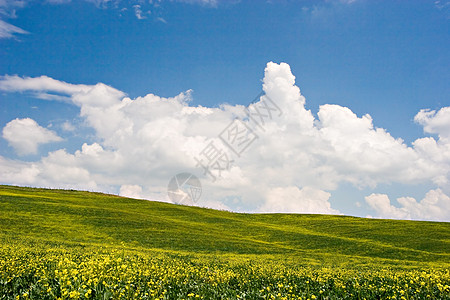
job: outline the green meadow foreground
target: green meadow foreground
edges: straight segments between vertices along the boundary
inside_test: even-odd
[[[432,299],[450,299],[450,223],[366,219],[341,216],[281,214],[242,214],[133,199],[95,193],[0,186],[0,299]]]

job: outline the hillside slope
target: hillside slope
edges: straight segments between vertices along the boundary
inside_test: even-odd
[[[4,243],[12,242],[29,243],[41,242],[70,245],[89,245],[109,247],[125,247],[130,249],[168,251],[184,253],[199,253],[220,255],[235,254],[281,255],[287,258],[300,258],[306,262],[313,263],[333,262],[350,263],[378,262],[407,265],[433,264],[450,267],[450,223],[368,219],[342,216],[289,214],[242,214],[142,200],[129,199],[111,195],[76,191],[37,189],[8,186],[0,186],[0,240]]]

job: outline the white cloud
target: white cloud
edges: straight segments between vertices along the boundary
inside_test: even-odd
[[[430,190],[420,202],[417,202],[413,197],[402,197],[397,199],[397,202],[401,205],[398,207],[391,205],[389,197],[384,194],[372,194],[369,196],[365,197],[366,203],[377,212],[377,217],[384,218],[407,219],[429,220],[444,221],[449,221],[450,215],[450,198],[440,189],[433,190]]]
[[[19,155],[36,154],[39,145],[62,140],[56,133],[40,126],[32,119],[28,118],[16,119],[9,122],[3,129],[3,138],[7,140],[9,145],[13,147]]]
[[[28,32],[20,28],[6,22],[2,20],[0,20],[0,39],[5,38],[11,38],[15,36],[17,34],[28,34]]]
[[[263,212],[284,212],[288,213],[292,212],[301,213],[310,213],[333,214],[339,214],[339,211],[332,209],[329,201],[330,193],[320,190],[308,187],[305,187],[301,189],[295,186],[283,187],[285,188],[280,187],[274,188],[269,190],[266,197],[266,202],[257,210]]]
[[[329,200],[329,193],[344,183],[350,183],[357,187],[375,187],[381,183],[399,183],[406,184],[427,183],[436,185],[444,190],[449,178],[450,162],[450,143],[443,137],[449,131],[445,107],[436,113],[422,112],[415,119],[430,133],[438,133],[441,139],[430,137],[417,140],[409,147],[400,139],[393,138],[386,130],[374,127],[370,115],[358,116],[348,108],[337,105],[321,105],[316,118],[305,107],[305,99],[297,86],[288,64],[267,63],[262,87],[268,97],[280,108],[281,114],[273,112],[273,120],[267,120],[262,130],[249,120],[244,121],[259,136],[239,158],[230,151],[225,152],[235,161],[228,171],[223,171],[217,182],[212,182],[195,160],[210,141],[222,145],[217,137],[236,116],[245,118],[244,105],[225,105],[215,108],[190,105],[191,92],[187,91],[171,98],[164,98],[151,94],[133,99],[128,98],[124,93],[101,83],[94,85],[74,85],[43,76],[35,78],[6,76],[0,78],[0,90],[11,92],[28,92],[34,95],[56,95],[55,100],[69,101],[80,108],[80,115],[96,134],[94,143],[85,143],[76,153],[68,153],[64,150],[55,151],[31,165],[25,165],[3,159],[0,163],[8,165],[7,172],[0,171],[0,181],[6,183],[18,183],[23,169],[31,170],[24,175],[24,184],[64,187],[71,186],[104,191],[129,191],[131,186],[140,186],[142,191],[133,190],[143,198],[167,201],[167,184],[171,177],[180,172],[190,172],[199,176],[204,186],[202,200],[197,205],[219,207],[241,211],[338,213]],[[262,108],[262,101],[251,105],[249,109]]]
[[[322,141],[321,152],[329,160],[327,165],[333,166],[336,171],[342,175],[341,179],[352,183],[358,186],[368,186],[375,187],[378,183],[395,181],[408,183],[432,177],[438,173],[435,168],[429,168],[424,165],[418,165],[420,158],[414,149],[406,146],[401,139],[395,139],[383,129],[373,127],[371,116],[366,115],[359,118],[348,108],[335,105],[322,105],[319,110],[317,123]]]
[[[142,192],[142,187],[138,185],[122,185],[120,188],[119,195],[125,197],[131,198],[140,199],[142,198],[141,194]]]
[[[434,168],[439,168],[440,170],[439,175],[433,178],[433,181],[439,186],[443,187],[448,192],[450,192],[448,186],[450,175],[450,107],[445,107],[437,111],[424,109],[417,114],[413,120],[424,127],[424,133],[438,134],[438,141],[431,137],[420,138],[413,142],[414,148],[420,155],[424,163],[432,164]]]
[[[450,140],[450,107],[444,107],[438,111],[425,109],[421,110],[414,118],[415,121],[423,126],[426,133],[438,134],[440,139]]]
[[[27,162],[23,162],[15,160],[10,160],[0,156],[0,167],[1,165],[0,174],[0,180],[5,183],[16,185],[31,185],[35,184],[40,172],[39,168],[35,164]]]
[[[139,4],[133,6],[136,18],[140,20],[148,18],[143,14],[142,8],[141,10],[141,5],[137,5]]]
[[[100,8],[103,8],[108,7],[109,4],[113,3],[117,3],[121,0],[117,1],[109,0],[85,0],[86,2],[90,2],[94,4],[96,6]]]
[[[76,129],[74,125],[68,121],[65,121],[61,126],[61,128],[65,131],[72,132],[76,130],[74,129]]]
[[[4,15],[3,16],[7,18],[16,18],[16,9],[24,7],[26,3],[25,1],[11,0],[0,0],[0,16]],[[4,21],[0,19],[0,39],[7,38],[12,38],[19,34],[27,34],[30,33],[22,29]]]
[[[167,23],[166,19],[161,14],[161,7],[165,1],[157,0],[158,1],[133,0],[129,1],[117,0],[85,0],[83,1],[91,3],[100,9],[117,9],[119,17],[124,15],[122,13],[128,10],[133,11],[136,18],[140,20],[146,19],[151,15],[153,10],[156,10],[154,20],[160,22]],[[7,18],[16,18],[16,10],[25,7],[31,1],[19,0],[0,0],[0,16],[3,16]],[[28,34],[29,32],[6,22],[0,19],[0,39],[5,38],[10,38],[14,37],[18,34]],[[174,2],[213,7],[217,7],[220,1],[216,0],[176,0]],[[45,0],[42,4],[59,5],[63,5],[72,3],[72,0]]]
[[[26,5],[26,1],[22,0],[0,0],[0,15],[4,15],[8,17],[15,17],[15,11],[16,9],[24,7]]]
[[[166,24],[167,24],[167,22],[164,18],[160,17],[159,17],[155,19],[158,21]]]
[[[177,2],[183,2],[192,4],[196,4],[207,5],[216,6],[218,4],[218,0],[177,0]]]
[[[440,10],[444,10],[449,8],[450,6],[450,1],[435,1],[434,3],[436,8]]]
[[[53,79],[49,77],[45,76],[35,77],[36,78],[25,77],[23,78],[16,75],[10,76],[9,74],[4,76],[0,76],[0,90],[4,91],[23,92],[25,91],[42,92],[50,91],[54,93],[59,93],[69,95],[73,95],[79,93],[86,92],[92,88],[92,86],[71,84]]]
[[[92,3],[96,6],[100,8],[102,8],[106,7],[111,3],[116,3],[116,4],[120,2],[120,0],[113,1],[111,0],[84,0],[84,1]],[[67,4],[72,2],[72,0],[46,0],[47,3],[54,4]],[[140,2],[142,1],[137,1]]]
[[[71,0],[47,0],[48,3],[53,4],[66,4],[71,2]]]

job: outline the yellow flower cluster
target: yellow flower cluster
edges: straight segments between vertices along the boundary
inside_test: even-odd
[[[366,299],[380,298],[385,299],[450,299],[450,273],[447,268],[409,269],[384,269],[376,265],[365,268],[344,268],[310,267],[274,259],[269,260],[264,258],[240,259],[237,254],[234,260],[224,256],[210,257],[194,257],[177,253],[168,253],[101,248],[59,247],[38,248],[15,245],[2,245],[0,249],[0,294],[6,299],[174,299],[323,299],[331,298]]]

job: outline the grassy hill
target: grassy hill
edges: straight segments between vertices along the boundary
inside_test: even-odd
[[[305,262],[316,264],[331,263],[343,263],[362,264],[375,261],[388,264],[417,265],[429,264],[450,265],[450,223],[368,219],[343,216],[290,214],[243,214],[141,200],[131,199],[97,193],[74,191],[39,189],[5,186],[0,186],[0,239],[5,240],[27,242],[31,243],[40,241],[48,243],[74,245],[120,246],[130,249],[172,251],[183,253],[199,253],[220,255],[235,254],[281,255],[285,257],[298,258]]]
[[[441,299],[450,299],[450,223],[366,219],[342,216],[287,214],[242,214],[142,200],[131,199],[97,193],[0,186],[0,299],[159,299]]]

